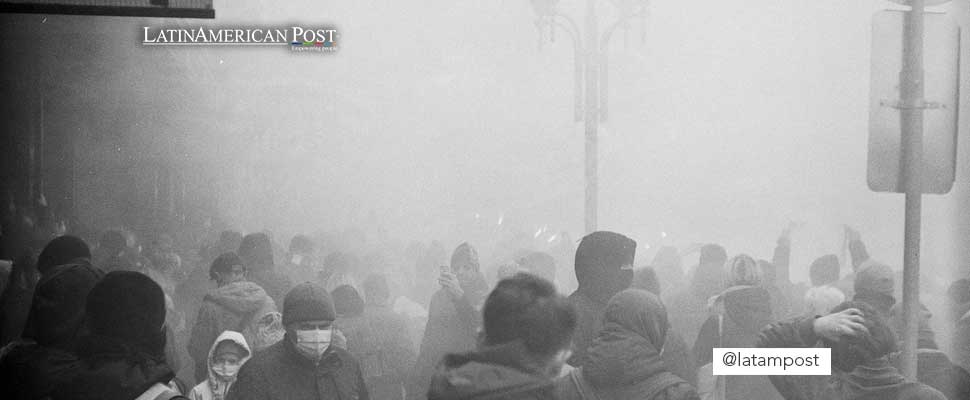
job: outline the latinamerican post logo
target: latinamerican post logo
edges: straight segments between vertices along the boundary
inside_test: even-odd
[[[338,48],[339,33],[337,29],[332,27],[305,27],[301,26],[281,27],[222,27],[216,28],[200,26],[196,28],[163,28],[143,27],[142,44],[146,46],[288,46],[291,51],[302,52],[336,52]]]

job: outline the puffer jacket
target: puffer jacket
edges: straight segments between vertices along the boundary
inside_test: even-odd
[[[431,386],[427,393],[427,400],[555,400],[554,382],[529,367],[530,363],[526,361],[526,349],[520,341],[482,348],[478,351],[460,354],[450,354],[445,357],[431,381]]]

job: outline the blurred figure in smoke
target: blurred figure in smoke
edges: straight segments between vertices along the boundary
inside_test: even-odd
[[[129,239],[123,231],[115,230],[110,230],[103,233],[99,240],[99,244],[94,253],[94,264],[107,272],[118,271],[141,271],[143,267],[129,247]]]
[[[205,380],[208,374],[209,351],[215,339],[223,332],[229,330],[242,332],[255,351],[259,351],[272,344],[259,337],[260,331],[270,328],[263,321],[278,311],[273,299],[257,284],[246,279],[247,271],[241,259],[233,253],[227,253],[218,257],[210,268],[210,277],[218,286],[206,294],[188,342],[188,352],[195,362],[195,378],[197,383]]]
[[[296,399],[346,399],[369,400],[369,393],[366,388],[359,364],[347,351],[331,344],[335,336],[333,323],[337,316],[330,294],[318,285],[308,282],[295,286],[286,296],[283,305],[283,323],[286,328],[285,338],[262,352],[257,354],[242,367],[235,384],[231,388],[226,399],[233,400]]]
[[[762,331],[757,342],[757,347],[776,348],[799,347],[831,347],[832,376],[771,376],[770,380],[785,399],[814,400],[833,399],[856,400],[866,399],[945,400],[944,395],[932,388],[905,378],[889,361],[891,354],[897,351],[897,341],[889,325],[881,314],[868,304],[860,302],[846,302],[835,308],[832,313],[822,317],[810,316],[801,317],[772,324]]]
[[[770,294],[763,287],[763,273],[755,260],[744,253],[731,259],[728,263],[728,288],[710,300],[710,316],[702,326],[693,349],[697,365],[703,365],[712,363],[713,348],[753,347],[761,329],[773,321]],[[763,399],[765,400],[782,398],[765,376],[729,376],[725,378],[725,398],[729,400]],[[713,389],[700,382],[714,382],[713,376],[699,374],[698,379],[699,392],[708,393]],[[705,370],[702,374],[710,374]]]
[[[407,321],[404,317],[393,312],[390,307],[390,290],[386,279],[381,275],[370,275],[363,282],[365,305],[363,316],[363,332],[367,334],[359,345],[353,344],[348,336],[348,348],[360,347],[362,351],[358,359],[360,363],[371,398],[378,400],[399,400],[407,382],[408,372],[415,362],[415,355]]]
[[[689,383],[669,371],[663,358],[668,328],[667,313],[659,298],[650,292],[638,289],[626,289],[612,298],[604,311],[603,326],[589,348],[584,366],[559,379],[557,383],[557,400],[583,400],[591,398],[601,398],[617,400],[699,400],[697,393]],[[587,395],[590,391],[595,392],[593,396]]]
[[[281,272],[289,277],[292,281],[299,282],[313,281],[316,277],[318,272],[318,267],[315,258],[315,248],[314,244],[307,236],[301,235],[296,235],[290,241],[289,248],[284,261],[281,267]]]
[[[573,345],[574,354],[568,363],[573,366],[583,366],[586,350],[601,327],[602,313],[611,297],[629,287],[633,278],[634,271],[633,264],[637,245],[635,241],[623,235],[614,232],[598,231],[584,237],[577,248],[575,258],[575,273],[580,287],[567,298],[575,308],[578,316],[578,323]]]
[[[834,285],[843,292],[847,298],[854,298],[854,283],[858,272],[868,267],[873,263],[861,238],[861,234],[857,231],[845,225],[844,244],[849,252],[850,256],[852,271]]]
[[[534,251],[529,253],[525,257],[521,258],[518,264],[527,272],[540,277],[554,283],[556,282],[556,262],[554,258],[548,254]]]
[[[430,381],[435,366],[446,353],[471,351],[475,348],[478,331],[481,322],[478,311],[488,289],[480,267],[478,253],[469,243],[462,243],[453,251],[450,267],[442,266],[438,280],[441,287],[432,297],[426,326],[408,395],[410,399],[422,397]]]
[[[953,283],[948,290],[947,295],[947,301],[948,317],[947,326],[952,331],[949,351],[946,353],[954,355],[954,362],[966,370],[970,371],[970,279],[964,278]]]
[[[76,374],[71,381],[54,389],[52,399],[95,400],[127,400],[136,398],[151,390],[150,398],[170,398],[162,393],[184,393],[184,389],[174,382],[175,374],[165,361],[165,304],[163,292],[159,286],[143,274],[127,271],[115,271],[108,274],[92,288],[86,300],[85,313],[90,333],[78,339],[76,353],[80,359]]]
[[[290,280],[276,269],[272,244],[269,237],[264,233],[255,233],[244,236],[237,253],[242,260],[247,270],[249,280],[257,284],[264,289],[275,302],[280,302],[292,285]]]
[[[223,231],[220,235],[218,242],[203,249],[200,254],[202,259],[191,271],[186,279],[177,286],[173,298],[176,308],[186,315],[190,315],[201,307],[203,298],[211,288],[210,268],[214,260],[220,255],[237,251],[243,235],[234,231]],[[193,330],[194,319],[188,318],[185,330],[189,331]],[[210,254],[216,251],[221,251],[220,253]]]
[[[701,246],[699,264],[694,268],[690,277],[690,285],[672,294],[666,303],[669,311],[671,326],[686,338],[696,338],[700,330],[701,325],[707,320],[710,314],[708,300],[723,290],[725,281],[724,264],[727,258],[726,252],[723,247],[715,244]]]
[[[22,340],[17,341],[6,347],[0,353],[0,399],[34,399],[49,396],[53,388],[69,381],[77,361],[74,351],[76,341],[84,320],[84,305],[88,294],[105,273],[91,265],[89,248],[81,239],[70,236],[61,236],[51,241],[44,249],[39,257],[38,266],[41,276],[34,293]]]
[[[336,252],[328,255],[324,261],[324,268],[320,274],[319,279],[323,287],[331,292],[340,286],[346,285],[357,288],[358,284],[355,275],[357,264],[357,259],[353,255],[341,252]]]
[[[659,249],[650,264],[659,279],[660,284],[664,287],[671,288],[681,288],[685,286],[686,282],[683,270],[681,257],[677,248],[672,246],[664,246]]]
[[[221,333],[212,345],[207,359],[208,361],[207,367],[208,375],[207,379],[193,388],[187,397],[191,400],[224,400],[229,389],[235,382],[240,369],[252,355],[250,348],[242,334],[234,331],[226,331]]]
[[[442,243],[438,241],[432,241],[429,246],[414,266],[414,285],[409,297],[423,307],[429,307],[431,296],[436,292],[436,279],[439,273],[439,267],[443,265],[447,262],[447,253]]]
[[[812,286],[804,295],[804,302],[806,311],[806,315],[826,315],[836,306],[844,302],[845,297],[844,293],[833,285],[839,280],[839,273],[840,269],[838,257],[834,255],[830,254],[818,258],[811,264],[809,273]]]
[[[665,369],[692,385],[696,383],[697,375],[694,366],[694,361],[687,343],[679,333],[668,327],[663,343],[661,356],[663,360]],[[647,267],[638,269],[635,273],[631,288],[648,291],[660,299],[662,285],[653,269]],[[663,320],[667,321],[666,315]]]
[[[486,300],[482,314],[483,323],[482,340],[475,351],[445,356],[433,378],[426,397],[430,400],[518,399],[554,399],[555,394],[554,378],[559,375],[569,354],[569,343],[577,323],[575,311],[568,301],[558,295],[551,283],[533,275],[520,274],[500,282]],[[425,392],[408,395],[417,398],[425,398]]]
[[[801,314],[803,307],[802,300],[805,289],[804,285],[796,285],[791,282],[790,275],[791,233],[796,224],[792,223],[783,231],[777,240],[773,255],[772,261],[758,260],[758,264],[764,276],[763,287],[769,292],[772,302],[772,308],[775,320],[790,318]]]

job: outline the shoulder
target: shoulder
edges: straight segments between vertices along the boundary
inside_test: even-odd
[[[665,389],[653,398],[652,400],[699,400],[699,396],[695,389],[689,384],[685,382],[681,382],[670,386]]]
[[[946,397],[939,391],[927,385],[920,383],[914,383],[914,384],[901,391],[898,398],[901,400],[946,400]]]

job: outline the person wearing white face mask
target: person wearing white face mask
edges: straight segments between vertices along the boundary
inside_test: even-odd
[[[354,400],[369,400],[369,396],[358,361],[336,343],[337,335],[334,331],[335,310],[330,294],[321,286],[308,282],[294,287],[284,298],[282,321],[286,329],[285,339],[258,353],[240,369],[236,381],[230,388],[226,400],[274,399],[316,400],[327,399]]]
[[[223,331],[213,344],[208,357],[208,379],[198,384],[189,394],[189,400],[221,400],[225,399],[226,394],[235,381],[240,368],[250,358],[252,351],[241,333],[233,331]]]

